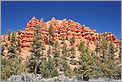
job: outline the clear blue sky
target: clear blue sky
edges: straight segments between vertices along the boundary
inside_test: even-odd
[[[49,20],[53,17],[54,17],[57,19],[62,19],[66,18],[67,19],[71,19],[75,21],[85,25],[92,28],[97,30],[97,32],[104,32],[108,31],[111,32],[117,36],[117,38],[120,38],[121,34],[121,2],[119,1],[108,1],[103,2],[99,1],[98,2],[92,1],[93,2],[88,1],[84,2],[85,1],[75,2],[41,2],[43,1],[37,2],[33,1],[29,2],[15,2],[10,1],[12,2],[2,2],[2,6],[1,10],[2,10],[1,14],[2,18],[2,26],[1,30],[2,30],[1,34],[3,34],[7,32],[8,31],[8,27],[10,27],[11,31],[16,31],[19,29],[24,29],[26,25],[26,24],[34,15],[37,19],[44,18],[44,19],[45,22]]]

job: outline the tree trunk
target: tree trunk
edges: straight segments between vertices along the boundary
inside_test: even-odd
[[[37,65],[36,65],[34,70],[34,74],[36,74]]]

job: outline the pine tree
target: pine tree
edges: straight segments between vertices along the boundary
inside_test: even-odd
[[[48,30],[49,30],[49,47],[48,51],[49,55],[53,56],[52,58],[53,58],[55,66],[58,67],[59,64],[58,59],[59,61],[60,51],[60,47],[58,41],[55,41],[54,37],[55,39],[54,35],[55,35],[54,31],[55,32],[53,27],[51,25]],[[51,56],[49,56],[49,57],[50,57]]]
[[[18,32],[17,43],[17,49],[19,52],[20,54],[21,50],[20,41],[20,29]]]
[[[2,76],[1,75],[2,79],[3,80],[7,80],[7,77],[8,79],[11,75],[22,74],[20,73],[25,72],[25,67],[23,63],[22,64],[22,59],[20,58],[18,53],[17,52],[16,46],[17,46],[16,40],[16,36],[14,32],[13,32],[10,37],[10,41],[8,45],[8,52],[6,57],[2,56],[2,70],[1,68],[2,74],[1,72]]]
[[[57,40],[54,44],[53,54],[55,55],[53,57],[55,65],[57,68],[59,65],[60,53],[60,47],[58,42]]]
[[[11,75],[10,71],[10,67],[8,66],[7,65],[8,62],[6,58],[3,57],[5,56],[1,56],[1,80],[7,80],[7,78]]]
[[[70,41],[71,46],[73,46],[75,42],[75,37],[73,36]]]
[[[103,62],[104,56],[106,54],[105,49],[103,49],[104,46],[103,46],[103,43],[102,42],[106,43],[104,41],[106,40],[107,41],[105,38],[105,34],[103,38],[103,35],[100,34],[98,35],[98,40],[97,40],[96,48],[95,48],[95,54],[96,54],[96,56],[94,56],[94,59],[98,60],[96,61],[96,65],[97,67],[96,67],[96,71],[95,72],[96,72],[96,78],[100,78],[101,77],[102,78],[104,73],[102,72],[101,66],[102,64],[101,64]],[[103,49],[103,51],[101,49]],[[102,53],[104,53],[103,55]],[[103,40],[102,40],[103,39]],[[107,42],[106,42],[107,43]],[[106,45],[105,45],[106,46]]]
[[[54,53],[52,53],[54,44],[54,30],[52,26],[50,26],[48,30],[49,33],[48,38],[48,43],[49,47],[48,52],[48,57],[52,57],[50,56]]]
[[[10,32],[10,28],[8,28],[8,34],[7,32],[8,38],[7,40],[10,41],[10,37],[11,33]]]
[[[93,51],[91,51],[92,61],[93,59],[94,64],[94,68],[93,72],[94,72],[93,78],[97,78],[97,79],[101,77],[102,75],[101,70],[99,64],[100,66],[100,60],[99,62],[100,58],[99,60],[99,55],[97,54]]]
[[[100,35],[99,35],[98,39],[99,37],[98,42],[96,48],[96,53],[98,57],[98,59],[97,63],[98,67],[97,71],[99,71],[99,73],[98,77],[104,78],[103,77],[105,78],[107,75],[107,63],[106,63],[108,52],[108,41],[105,36],[107,35],[105,33]]]
[[[42,62],[42,65],[40,67],[41,73],[43,78],[49,78],[53,77],[58,76],[58,72],[56,66],[55,68],[54,60],[50,58],[48,58],[48,61],[46,61]]]
[[[62,44],[63,42],[62,50],[62,54],[60,58],[60,70],[64,72],[64,74],[66,74],[66,70],[68,70],[68,64],[66,60],[67,54],[67,50],[68,52],[67,48],[67,44],[65,43],[64,34],[62,36]]]
[[[117,79],[119,75],[120,71],[120,65],[117,61],[115,53],[117,52],[117,51],[113,43],[111,42],[113,41],[108,41],[106,38],[106,34],[104,34],[106,33],[102,34],[99,45],[100,49],[99,54],[96,55],[100,56],[98,58],[98,64],[97,64],[99,69],[100,70],[98,70],[100,74],[102,77],[103,78],[110,78]]]
[[[48,43],[49,47],[48,52],[48,61],[46,61],[42,62],[42,66],[41,64],[40,68],[42,76],[42,77],[46,78],[58,76],[57,65],[58,67],[58,61],[60,53],[59,52],[61,51],[58,50],[59,46],[58,47],[58,42],[55,42],[54,39],[54,32],[53,27],[49,27],[48,31],[49,31]]]
[[[8,45],[8,58],[10,59],[16,57],[16,36],[14,32],[12,32],[10,37],[10,41]]]
[[[48,64],[47,61],[43,61],[41,65],[40,66],[40,67],[42,78],[49,78],[50,76],[50,72],[48,68]]]
[[[40,67],[39,65],[41,64],[43,57],[43,48],[42,41],[41,32],[41,28],[38,24],[36,27],[36,29],[34,35],[32,47],[31,51],[30,49],[31,54],[28,60],[28,66],[26,66],[30,69],[27,71],[34,73],[34,74],[39,73],[40,73],[40,69],[39,71]]]
[[[101,44],[100,36],[101,38],[100,34],[99,34],[96,46],[95,50],[97,55],[99,56],[100,54],[100,42]]]
[[[66,60],[67,54],[67,50],[68,52],[67,48],[67,44],[65,43],[64,34],[62,36],[63,47],[62,45],[62,59],[65,60]]]
[[[5,46],[3,45],[1,45],[1,56],[5,56],[4,49],[5,51]]]
[[[114,54],[118,51],[117,50],[112,42],[111,41],[109,45],[108,54],[107,61],[106,62],[108,66],[107,67],[108,71],[107,69],[108,74],[107,72],[107,77],[111,78],[118,79],[118,76],[121,74],[119,74],[121,67],[120,69],[120,64],[118,60],[118,58],[116,58],[116,54]],[[119,71],[119,72],[118,73],[118,71]]]
[[[48,68],[50,72],[50,76],[53,77],[58,76],[58,72],[56,67],[54,63],[54,59],[49,58],[48,61]]]
[[[119,44],[118,55],[118,59],[117,57],[118,63],[117,62],[118,65],[117,72],[116,79],[121,79],[121,43]],[[120,41],[121,41],[121,40],[120,39]]]
[[[70,79],[72,77],[73,73],[73,68],[72,70],[68,64],[66,71],[65,70],[65,75],[69,77]]]
[[[73,65],[77,64],[76,63],[74,59],[75,57],[75,49],[74,45],[75,41],[75,37],[73,36],[70,41],[71,46],[70,50],[71,54],[71,58],[70,56],[71,60],[70,63]]]
[[[66,60],[67,52],[67,45],[68,44],[64,43],[62,49],[62,57],[65,61]]]
[[[95,62],[93,60],[92,56],[90,54],[89,49],[86,48],[84,44],[85,43],[81,41],[79,47],[80,56],[79,59],[79,75],[80,73],[83,77],[83,80],[86,81],[90,80],[88,79],[90,78],[94,75],[95,65],[94,67]]]
[[[54,42],[54,29],[51,25],[48,30],[49,30],[49,45],[53,46]]]

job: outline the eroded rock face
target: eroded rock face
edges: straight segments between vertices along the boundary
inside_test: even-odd
[[[59,40],[62,40],[62,36],[64,33],[64,37],[67,43],[67,46],[70,46],[71,45],[69,41],[70,41],[70,39],[74,36],[76,41],[75,42],[75,46],[79,45],[80,41],[80,40],[84,41],[88,43],[90,43],[90,49],[94,50],[95,49],[95,45],[98,39],[98,35],[100,34],[95,31],[97,30],[93,30],[88,27],[87,27],[83,25],[81,25],[77,22],[75,22],[72,20],[62,19],[64,20],[57,20],[54,18],[53,18],[49,21],[48,22],[44,22],[42,18],[40,19],[42,20],[37,20],[34,16],[27,24],[25,29],[22,31],[20,31],[20,42],[22,53],[28,52],[25,54],[28,54],[32,43],[33,43],[34,32],[33,28],[34,29],[36,25],[40,25],[42,28],[42,30],[41,30],[44,43],[47,44],[48,40],[48,28],[53,27],[54,29],[54,39],[60,42],[62,42]],[[111,41],[116,44],[119,44],[120,42],[120,40],[117,40],[116,36],[113,34],[109,32],[106,33],[106,38],[110,41]],[[8,36],[1,36],[1,38],[5,38]]]

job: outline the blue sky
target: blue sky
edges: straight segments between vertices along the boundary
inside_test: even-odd
[[[4,3],[2,0],[1,9],[1,15],[2,21],[1,34],[5,34],[8,30],[9,27],[11,31],[16,31],[20,29],[24,29],[26,25],[26,24],[34,15],[37,19],[44,18],[44,19],[45,22],[50,20],[53,16],[54,17],[57,19],[62,19],[66,18],[67,19],[71,19],[75,21],[80,23],[81,25],[83,24],[93,29],[96,29],[98,33],[99,32],[111,32],[117,36],[117,38],[120,38],[121,34],[121,2],[119,1],[98,1],[80,1],[74,2],[76,1],[68,2],[64,1],[60,2],[59,1],[55,2],[49,2],[43,1],[37,2],[33,1],[29,2],[26,1],[22,2],[11,1],[11,2],[4,1]]]

